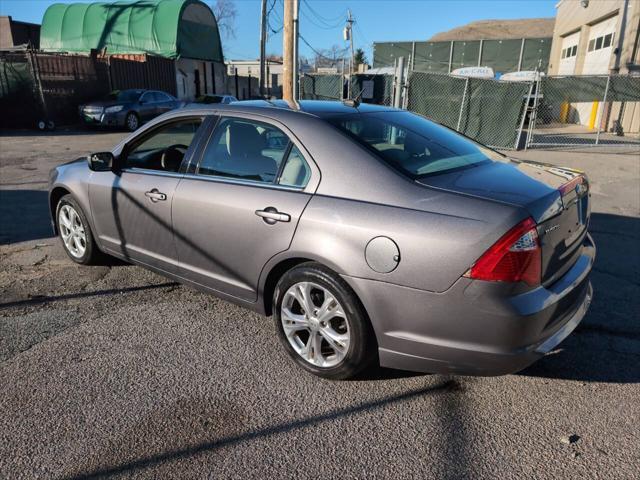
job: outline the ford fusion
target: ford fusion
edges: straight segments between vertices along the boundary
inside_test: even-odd
[[[587,231],[590,215],[589,182],[582,172],[538,163],[512,160],[418,115],[386,107],[335,102],[303,101],[296,103],[255,101],[218,105],[196,105],[164,114],[135,132],[109,152],[100,152],[53,169],[50,178],[50,208],[54,228],[71,260],[90,265],[107,253],[274,318],[281,345],[301,368],[323,377],[342,380],[353,376],[372,363],[405,370],[478,375],[499,375],[519,371],[557,346],[579,324],[589,307],[592,291],[589,276],[595,257],[595,246]]]

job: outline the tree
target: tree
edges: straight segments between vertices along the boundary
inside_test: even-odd
[[[355,52],[354,57],[355,57],[354,61],[356,66],[362,64],[367,64],[367,60],[366,55],[363,49],[362,48],[358,48]]]
[[[216,19],[219,31],[225,39],[235,38],[235,23],[237,15],[237,11],[233,0],[217,0],[212,4],[212,9]]]

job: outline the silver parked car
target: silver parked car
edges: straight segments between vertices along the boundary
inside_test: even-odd
[[[580,323],[593,296],[589,277],[596,251],[587,229],[590,215],[588,178],[574,170],[512,160],[416,114],[379,106],[308,101],[290,106],[283,102],[251,101],[225,105],[193,106],[164,114],[124,140],[110,152],[97,153],[51,170],[50,207],[54,227],[71,259],[85,265],[97,260],[101,252],[118,257],[275,318],[276,329],[287,352],[306,370],[331,379],[350,378],[373,361],[388,367],[420,371],[483,375],[500,375],[520,370],[554,348]]]

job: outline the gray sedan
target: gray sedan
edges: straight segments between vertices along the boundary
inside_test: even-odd
[[[256,101],[184,108],[159,117],[108,152],[100,152],[53,169],[50,178],[50,208],[54,228],[71,260],[83,264],[98,262],[107,253],[274,318],[282,345],[300,367],[325,378],[342,379],[354,376],[370,364],[418,371],[499,376],[520,370],[553,349],[583,320],[593,294],[589,278],[596,251],[587,229],[590,215],[589,182],[581,172],[508,158],[413,113],[378,106],[303,101],[298,104]]]

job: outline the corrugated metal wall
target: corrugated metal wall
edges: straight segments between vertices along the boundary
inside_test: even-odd
[[[122,90],[132,88],[144,88],[148,89],[161,90],[171,94],[177,96],[176,76],[175,65],[174,61],[163,57],[144,55],[118,55],[109,57],[111,80],[111,86],[113,90]]]

